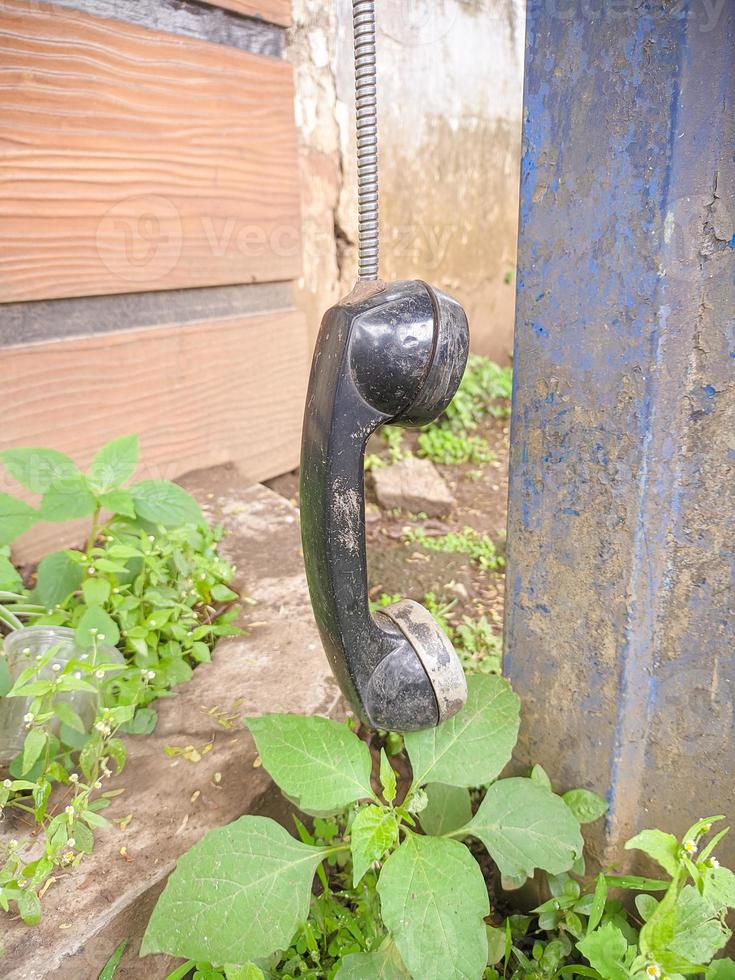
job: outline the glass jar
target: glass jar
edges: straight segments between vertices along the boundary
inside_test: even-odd
[[[40,667],[34,679],[46,680],[58,677],[58,671],[53,669],[56,663],[62,668],[71,660],[92,656],[91,652],[78,646],[75,640],[75,631],[69,628],[54,626],[30,626],[10,633],[4,640],[3,646],[11,682],[15,683],[21,672],[35,663],[38,658],[49,651],[52,647],[56,648],[48,663]],[[7,766],[22,750],[27,731],[24,720],[32,702],[32,698],[13,698],[1,697],[0,702],[0,765]],[[60,693],[55,700],[66,703],[79,715],[87,729],[91,727],[97,711],[98,697],[95,693],[84,691],[73,691]],[[98,645],[95,659],[98,664],[125,663],[123,655],[114,647],[107,645]],[[51,731],[58,736],[60,725],[59,720],[55,718],[51,724]]]

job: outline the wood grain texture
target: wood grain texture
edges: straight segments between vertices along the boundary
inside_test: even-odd
[[[87,465],[95,451],[106,441],[122,434],[138,432],[141,438],[141,463],[137,478],[175,478],[189,470],[234,461],[249,482],[257,482],[287,471],[297,464],[308,366],[307,327],[301,311],[289,310],[140,329],[5,348],[0,351],[0,375],[3,387],[3,425],[0,434],[0,449],[22,446],[50,446],[70,454],[80,465]],[[16,555],[22,560],[36,557],[53,547],[75,542],[79,531],[72,530],[69,542],[58,538],[64,526],[41,524],[19,540]],[[0,490],[22,496],[19,486],[0,469]]]
[[[212,5],[221,7],[249,16],[261,18],[269,22],[289,26],[291,22],[291,0],[204,0]]]
[[[0,302],[295,278],[300,272],[299,196],[291,66],[277,60],[93,16],[63,7],[19,0],[0,0]]]

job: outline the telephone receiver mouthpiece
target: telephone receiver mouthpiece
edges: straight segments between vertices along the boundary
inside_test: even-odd
[[[423,605],[406,599],[371,614],[368,596],[365,528],[364,457],[368,438],[383,424],[422,426],[438,418],[452,399],[464,374],[469,348],[468,320],[461,306],[449,296],[419,280],[390,283],[363,283],[325,314],[315,348],[306,403],[301,456],[301,528],[306,572],[314,613],[331,667],[348,702],[362,721],[375,728],[407,733],[433,727],[454,715],[466,702],[467,688],[461,662],[444,632]]]

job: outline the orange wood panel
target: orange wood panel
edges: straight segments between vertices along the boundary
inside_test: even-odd
[[[22,446],[49,446],[67,453],[84,466],[104,442],[123,433],[141,434],[141,464],[137,478],[173,478],[192,469],[234,461],[251,483],[285,472],[297,465],[308,364],[307,331],[304,315],[293,308],[272,312],[102,334],[0,349],[0,375],[3,387],[3,423],[0,432],[0,449]],[[34,558],[61,543],[72,544],[79,532],[72,532],[72,541],[60,542],[61,525],[42,524],[23,537],[14,552],[22,559]],[[34,501],[1,469],[0,489]]]
[[[292,72],[285,62],[36,2],[0,0],[0,302],[288,279],[300,273],[300,219]]]
[[[261,18],[266,21],[287,26],[291,24],[291,0],[207,0],[211,5],[225,8],[246,15]]]

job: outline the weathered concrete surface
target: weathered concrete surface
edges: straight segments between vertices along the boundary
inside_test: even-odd
[[[510,278],[515,267],[520,143],[524,2],[515,0],[384,0],[377,7],[377,24],[381,202],[382,274],[386,279],[423,278],[458,296],[468,311],[474,350],[506,361],[512,346],[514,289]],[[300,298],[315,336],[323,311],[352,286],[356,272],[357,210],[356,206],[352,24],[351,1],[294,0],[294,28],[288,32],[287,55],[296,71],[296,112],[301,144],[304,269]]]
[[[571,17],[558,17],[548,4],[529,7],[509,523],[506,668],[525,703],[518,761],[542,762],[562,788],[582,784],[607,794],[611,815],[595,842],[598,859],[621,860],[623,841],[642,827],[658,826],[679,834],[700,815],[733,812],[735,781],[733,702],[735,679],[735,471],[735,234],[734,217],[735,5],[718,4],[711,23],[703,4],[646,2],[633,5],[570,5]],[[735,838],[722,844],[720,858],[735,862]]]
[[[375,469],[372,473],[372,478],[376,496],[381,506],[386,509],[398,508],[413,513],[425,513],[430,517],[440,517],[449,513],[455,502],[454,496],[434,465],[428,460],[410,456],[392,465]]]
[[[5,980],[94,980],[119,941],[128,937],[131,943],[115,980],[161,980],[174,962],[164,957],[138,958],[139,942],[156,898],[177,859],[211,827],[226,824],[246,812],[265,813],[285,821],[289,810],[262,768],[254,768],[255,746],[240,722],[244,715],[278,711],[327,714],[334,709],[339,697],[313,623],[300,554],[298,512],[290,503],[262,486],[244,487],[234,468],[224,467],[192,475],[181,482],[195,493],[212,520],[223,523],[229,531],[221,549],[237,566],[237,587],[258,604],[244,607],[243,623],[250,623],[248,636],[226,639],[218,644],[212,663],[198,667],[191,682],[177,689],[176,697],[159,702],[159,723],[153,736],[128,738],[129,762],[121,777],[110,780],[110,787],[126,790],[104,814],[116,821],[133,814],[127,829],[98,832],[94,854],[75,871],[57,881],[45,896],[43,921],[32,929],[15,920],[4,931],[5,955],[0,971]],[[200,751],[211,742],[213,748],[196,763],[166,755],[164,748],[193,746]],[[5,823],[2,837],[20,836],[19,829]]]

